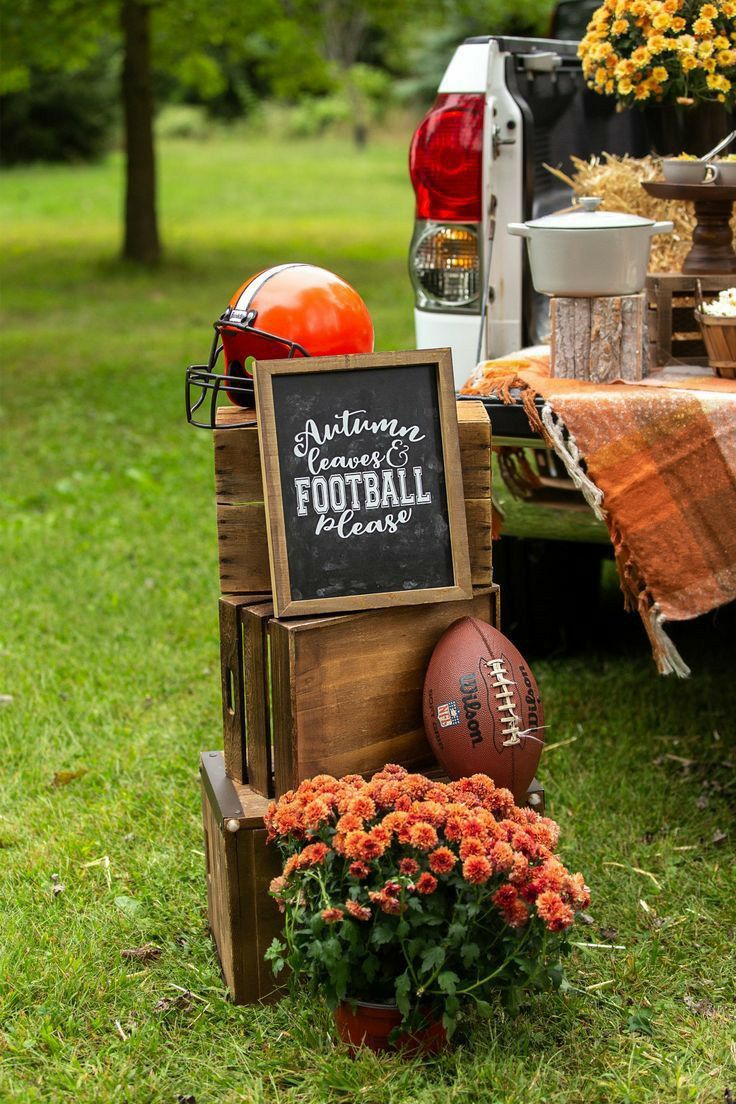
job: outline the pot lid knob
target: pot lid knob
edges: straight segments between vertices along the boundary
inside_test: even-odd
[[[585,212],[595,212],[602,203],[602,197],[590,196],[583,196],[578,198],[578,204]]]

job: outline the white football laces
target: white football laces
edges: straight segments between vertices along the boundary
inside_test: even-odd
[[[530,738],[542,744],[543,740],[531,734],[548,726],[544,725],[525,729],[520,729],[520,723],[513,697],[515,682],[509,678],[502,658],[485,661],[485,666],[489,668],[494,678],[492,684],[498,704],[498,711],[503,714],[502,719],[502,746],[511,747],[520,744],[523,738]]]

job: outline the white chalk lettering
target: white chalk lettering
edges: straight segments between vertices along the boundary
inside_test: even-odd
[[[309,496],[309,491],[310,479],[306,477],[298,477],[294,479],[297,498],[297,512],[298,516],[306,516],[308,512],[307,507],[307,503]]]
[[[414,467],[413,470],[415,479],[416,491],[416,501],[417,505],[430,503],[432,500],[431,493],[423,491],[422,472],[422,467]]]

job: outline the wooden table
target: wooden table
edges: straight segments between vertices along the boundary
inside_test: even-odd
[[[705,274],[736,273],[736,254],[733,247],[733,238],[730,222],[736,197],[736,186],[726,186],[715,184],[687,185],[655,181],[642,183],[644,190],[655,198],[667,200],[677,200],[694,203],[696,225],[692,237],[692,246],[682,266],[682,272],[686,274]]]

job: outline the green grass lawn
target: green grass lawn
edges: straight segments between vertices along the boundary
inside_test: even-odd
[[[658,678],[638,624],[620,614],[618,593],[611,589],[594,649],[536,664],[551,727],[540,771],[569,865],[586,873],[593,895],[591,919],[568,966],[572,993],[534,999],[520,1016],[464,1026],[458,1047],[428,1064],[363,1056],[352,1062],[336,1042],[327,1010],[303,997],[266,1009],[229,1005],[207,931],[197,769],[198,752],[221,745],[211,439],[185,425],[182,396],[184,364],[206,356],[211,322],[246,275],[272,263],[299,258],[333,267],[360,288],[375,318],[379,348],[412,347],[411,298],[404,262],[413,211],[402,142],[377,143],[360,157],[340,142],[279,144],[239,137],[200,144],[167,142],[161,150],[161,205],[167,264],[153,275],[117,265],[122,164],[118,155],[95,167],[35,168],[7,173],[3,179],[2,504],[0,663],[0,750],[4,769],[0,809],[0,1101],[174,1101],[324,1104],[589,1104],[600,1101],[721,1101],[735,1086],[733,1020],[735,1010],[733,828],[726,801],[733,792],[734,624],[722,615],[674,633],[695,675],[688,683]],[[158,962],[146,965],[121,958],[121,950],[151,940],[164,950]],[[196,994],[187,1007],[156,1008],[183,990]],[[63,787],[51,784],[55,771],[86,771]],[[54,897],[52,874],[66,887]]]

